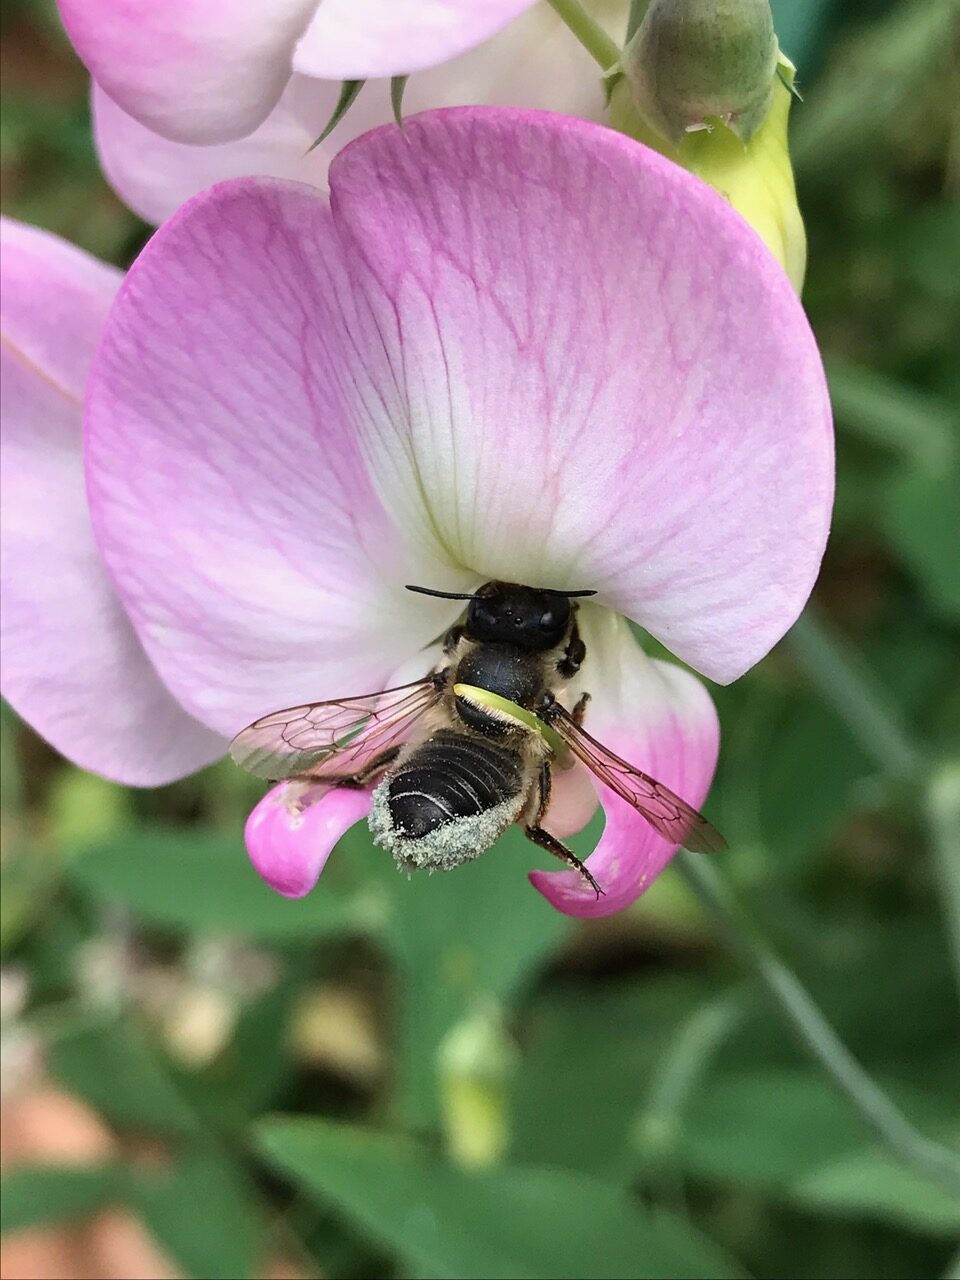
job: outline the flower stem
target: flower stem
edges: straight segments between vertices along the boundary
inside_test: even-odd
[[[868,754],[886,771],[897,777],[915,778],[922,773],[925,763],[924,753],[910,738],[895,712],[858,668],[855,660],[812,607],[808,607],[789,632],[788,643],[811,683],[842,718]]]
[[[579,0],[548,0],[552,7],[568,28],[605,72],[619,60],[621,50],[617,44],[585,9]]]
[[[745,921],[713,867],[703,858],[682,851],[674,861],[681,874],[712,919],[721,934],[759,980],[805,1048],[821,1066],[887,1148],[909,1166],[956,1194],[960,1194],[960,1156],[918,1132],[892,1101],[866,1073],[844,1045],[799,980]]]

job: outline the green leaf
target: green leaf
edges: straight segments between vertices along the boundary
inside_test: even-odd
[[[320,134],[307,150],[307,155],[311,152],[327,138],[343,117],[354,101],[365,84],[365,79],[357,80],[344,80],[338,101],[330,118]]]
[[[119,1126],[140,1129],[157,1129],[178,1134],[194,1134],[199,1126],[196,1118],[169,1075],[159,1054],[134,1024],[127,1021],[122,1023],[79,1024],[54,1040],[49,1049],[48,1064],[51,1072],[69,1091],[78,1095],[106,1118]]]
[[[673,974],[615,984],[565,985],[538,997],[525,1023],[524,1052],[515,1088],[512,1120],[513,1150],[531,1162],[558,1165],[627,1183],[636,1169],[629,1142],[631,1125],[647,1095],[661,1057],[678,1027],[702,1002],[708,989],[702,979]],[[578,1082],[574,1099],[570,1081]]]
[[[281,897],[260,880],[249,863],[239,831],[235,837],[215,835],[205,831],[136,829],[86,850],[68,867],[68,874],[86,891],[109,901],[120,902],[141,919],[159,925],[192,930],[236,934],[255,939],[280,941],[300,937],[318,938],[358,927],[364,915],[361,894],[348,899],[335,891],[336,878],[325,879],[322,889],[303,899],[294,901]]]
[[[691,1099],[679,1139],[679,1154],[683,1167],[689,1172],[719,1180],[756,1186],[805,1209],[898,1222],[914,1230],[948,1234],[960,1229],[960,1204],[944,1190],[903,1166],[871,1142],[862,1122],[826,1079],[805,1070],[768,1068],[711,1080]],[[919,1095],[907,1099],[906,1110],[911,1116],[921,1116],[932,1108]],[[940,1125],[927,1125],[933,1135],[952,1120],[945,1098],[940,1104]]]
[[[193,1151],[182,1154],[170,1172],[141,1178],[135,1189],[134,1202],[143,1220],[163,1250],[173,1256],[189,1275],[205,1280],[232,1280],[253,1275],[260,1257],[261,1233],[258,1213],[250,1191],[238,1171],[216,1153],[209,1151]]]
[[[937,76],[945,50],[949,49],[955,16],[955,0],[928,0],[920,6],[911,0],[902,0],[881,19],[863,28],[863,34],[842,49],[797,118],[791,147],[798,170],[806,182],[831,182],[843,160],[863,159],[893,116],[907,108],[929,79]]]
[[[826,362],[831,398],[838,424],[870,442],[881,446],[930,468],[943,468],[956,453],[957,443],[950,407],[941,401],[877,370],[858,366],[833,356]]]
[[[0,1179],[0,1231],[6,1233],[42,1225],[81,1218],[96,1211],[109,1201],[119,1201],[128,1174],[119,1165],[64,1166],[44,1165],[20,1167]]]
[[[394,1251],[420,1274],[489,1280],[572,1276],[610,1280],[619,1277],[728,1277],[741,1273],[720,1251],[688,1225],[666,1215],[642,1212],[619,1188],[562,1170],[525,1166],[466,1172],[399,1138],[319,1121],[279,1118],[259,1126],[259,1145],[269,1160],[322,1203],[333,1202],[376,1241]]]
[[[960,467],[943,467],[933,475],[919,469],[897,476],[888,487],[885,504],[886,526],[894,545],[920,582],[934,607],[952,620],[960,619]]]
[[[395,120],[399,127],[403,128],[402,101],[407,83],[409,79],[409,75],[393,76],[390,82],[390,90],[391,104]]]

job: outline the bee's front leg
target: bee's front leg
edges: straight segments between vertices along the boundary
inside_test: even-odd
[[[465,627],[461,624],[456,624],[448,630],[443,639],[442,647],[445,655],[451,654],[456,648],[459,642],[463,637],[465,633]]]
[[[522,821],[523,830],[528,839],[562,860],[579,874],[593,889],[598,899],[604,892],[582,861],[558,839],[540,825],[545,816],[548,807],[552,787],[551,772],[549,762],[545,761],[541,765],[533,809],[529,819]]]
[[[586,654],[586,647],[580,635],[576,617],[573,618],[570,634],[563,656],[557,664],[558,674],[565,679],[570,679],[579,671]]]

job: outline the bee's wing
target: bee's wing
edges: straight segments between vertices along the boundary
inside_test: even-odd
[[[442,680],[434,673],[408,684],[364,696],[306,704],[266,715],[239,733],[230,744],[232,760],[250,772],[271,781],[307,774],[322,778],[326,764],[333,762],[336,774],[355,772],[376,755],[403,742],[418,719],[441,698]]]
[[[710,853],[719,852],[727,847],[725,840],[709,821],[665,786],[614,754],[578,725],[566,709],[556,702],[550,724],[574,755],[607,786],[638,811],[655,830],[671,843],[683,845],[691,851]]]

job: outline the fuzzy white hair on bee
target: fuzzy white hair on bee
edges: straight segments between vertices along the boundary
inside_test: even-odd
[[[368,823],[375,843],[392,854],[400,870],[448,870],[474,859],[489,848],[496,840],[519,816],[524,800],[522,795],[508,797],[496,805],[475,814],[442,824],[423,836],[413,837],[398,827],[390,810],[389,779],[384,779],[374,791]]]

